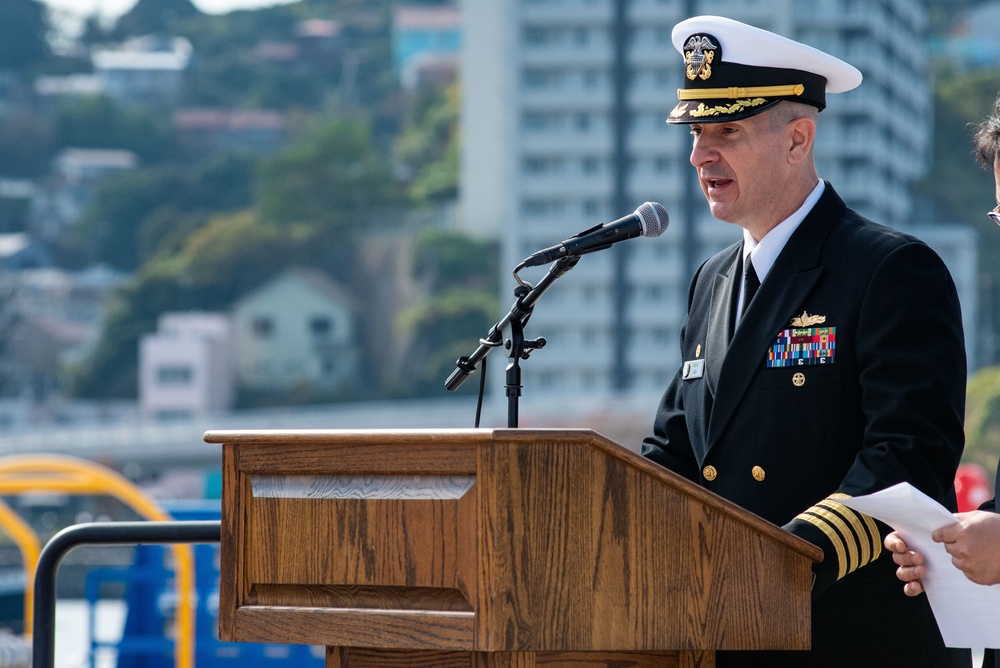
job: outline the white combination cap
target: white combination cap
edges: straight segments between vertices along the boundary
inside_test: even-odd
[[[668,123],[708,123],[738,120],[762,112],[784,99],[814,105],[821,110],[826,106],[826,93],[838,93],[853,89],[861,83],[862,74],[848,63],[812,47],[745,23],[718,16],[697,16],[677,23],[672,32],[672,43],[684,59],[684,87],[678,90],[678,102],[668,119]]]

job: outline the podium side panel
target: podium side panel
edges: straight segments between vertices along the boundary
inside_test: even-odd
[[[809,647],[811,564],[808,559],[720,509],[688,496],[682,489],[583,442],[560,440],[526,442],[513,439],[480,450],[481,566],[477,648],[490,651],[793,649]]]

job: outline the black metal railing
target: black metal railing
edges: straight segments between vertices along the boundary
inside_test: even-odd
[[[221,521],[141,521],[137,522],[96,522],[70,526],[53,536],[40,553],[35,572],[32,648],[32,668],[54,668],[56,589],[57,570],[62,559],[72,548],[82,545],[126,545],[180,543],[220,543]]]

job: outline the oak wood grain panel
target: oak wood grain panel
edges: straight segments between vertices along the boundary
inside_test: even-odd
[[[365,648],[327,647],[326,668],[472,668],[472,653],[464,652],[446,652],[395,650],[374,650]]]
[[[721,497],[707,489],[672,472],[590,429],[494,429],[495,440],[514,443],[531,443],[540,441],[554,443],[574,443],[581,447],[593,448],[607,456],[621,461],[694,499],[722,511],[735,520],[742,522],[815,562],[821,562],[823,555],[821,549]]]
[[[678,662],[678,668],[716,668],[716,656],[714,651],[694,651],[690,652],[683,652],[679,653]]]
[[[597,652],[540,652],[536,653],[535,665],[539,668],[672,668],[680,665],[680,654],[687,654],[674,651],[663,651],[661,652],[621,652],[617,653]]]
[[[207,443],[246,445],[275,443],[313,445],[348,442],[363,446],[375,444],[403,444],[422,445],[429,444],[474,445],[492,441],[494,429],[456,428],[438,429],[265,429],[243,430],[209,430],[204,433],[203,438]],[[588,430],[557,430],[584,432]]]
[[[232,640],[235,633],[235,612],[241,603],[242,583],[242,570],[241,566],[243,550],[241,524],[243,520],[241,496],[238,492],[239,484],[239,473],[237,467],[237,455],[235,446],[224,446],[222,450],[222,479],[223,496],[220,538],[219,628],[219,638],[225,641]]]
[[[537,434],[534,439],[512,438],[505,443],[498,432],[496,445],[482,450],[480,460],[483,508],[478,643],[479,650],[504,651],[804,648],[809,643],[809,587],[812,565],[780,540],[772,540],[715,502],[705,503],[631,465],[626,458],[604,456],[598,448]],[[765,572],[775,580],[765,587],[760,578]]]
[[[408,611],[473,612],[471,605],[462,593],[454,589],[407,587],[385,587],[298,585],[276,585],[265,584],[253,586],[246,603],[253,606],[279,606],[309,608],[338,608],[380,610]]]
[[[403,651],[397,650],[376,650],[363,648],[328,647],[326,668],[559,668],[715,668],[714,653],[677,652],[673,651],[640,653],[574,652],[526,652],[512,653]]]
[[[453,500],[252,498],[246,511],[248,542],[244,567],[252,584],[374,585],[404,587],[432,587],[457,589],[467,594],[471,589],[475,556],[473,541],[475,527],[468,518],[475,513],[475,487],[467,495]]]
[[[474,668],[536,668],[536,654],[532,652],[508,652],[488,653],[480,652],[473,655],[473,664]]]
[[[573,651],[589,662],[647,661],[652,650],[686,668],[714,668],[714,649],[794,649],[808,646],[810,563],[822,555],[814,546],[588,430],[501,430],[342,430],[207,432],[206,441],[224,443],[223,568],[220,600],[233,609],[220,613],[220,623],[235,639],[414,650],[462,665],[530,668],[544,661],[558,668]],[[330,656],[351,661],[375,654],[341,648]]]
[[[463,650],[470,651],[473,647],[474,614],[470,612],[387,611],[383,610],[301,608],[278,606],[245,606],[236,611],[236,640],[244,642],[279,642],[283,643],[406,649]]]
[[[382,430],[255,430],[246,432],[228,431],[209,431],[203,436],[209,443],[229,443],[239,446],[241,451],[240,471],[255,473],[279,469],[286,474],[369,473],[416,473],[427,472],[461,474],[475,474],[477,444],[490,441],[490,430],[414,430],[404,431]]]

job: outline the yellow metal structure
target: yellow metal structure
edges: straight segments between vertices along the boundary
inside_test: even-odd
[[[168,521],[174,519],[139,488],[114,471],[89,461],[61,455],[15,455],[0,458],[0,495],[13,495],[32,492],[49,491],[70,494],[100,494],[113,496],[130,507],[147,520]],[[194,668],[194,614],[192,596],[194,585],[194,564],[191,546],[178,544],[172,546],[175,562],[175,583],[177,594],[175,668]],[[33,530],[4,503],[0,500],[0,527],[8,531],[22,552],[26,577],[25,600],[25,634],[31,636],[34,573],[40,552],[39,541]]]

